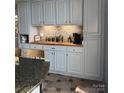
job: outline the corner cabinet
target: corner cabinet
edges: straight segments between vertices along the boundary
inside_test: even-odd
[[[29,34],[28,29],[28,2],[26,1],[19,1],[18,3],[17,1],[18,10],[19,24],[19,33],[22,34]]]
[[[85,61],[84,70],[84,74],[86,77],[87,78],[97,80],[102,80],[103,76],[102,78],[103,74],[103,39],[99,37],[88,37],[90,38],[85,38],[84,44],[85,46],[84,45],[85,49]]]

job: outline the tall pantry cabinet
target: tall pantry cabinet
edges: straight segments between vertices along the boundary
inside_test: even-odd
[[[16,4],[17,2],[18,12],[19,26],[19,33],[22,34],[27,34],[28,36],[29,32],[29,19],[30,21],[29,13],[29,9],[30,11],[29,7],[30,9],[28,0],[17,0]]]
[[[85,77],[92,79],[97,79],[102,80],[103,76],[103,52],[104,46],[103,48],[104,36],[104,32],[103,25],[104,27],[103,16],[104,18],[103,13],[105,11],[103,11],[104,0],[84,0],[84,22],[83,26],[85,27],[83,27],[84,33],[84,40],[85,56],[85,60],[84,73]]]

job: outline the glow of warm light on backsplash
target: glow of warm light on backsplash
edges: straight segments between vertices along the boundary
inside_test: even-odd
[[[67,42],[68,37],[73,35],[73,33],[78,33],[82,34],[83,33],[82,28],[81,26],[71,25],[65,25],[61,26],[45,26],[37,27],[38,31],[38,34],[41,35],[42,35],[42,39],[45,39],[47,37],[52,37],[62,35],[65,42],[66,40]]]

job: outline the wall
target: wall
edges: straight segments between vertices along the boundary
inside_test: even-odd
[[[43,41],[44,40],[45,40],[46,37],[53,37],[61,35],[63,36],[63,41],[65,41],[65,43],[68,39],[68,37],[73,35],[73,33],[78,33],[82,34],[83,33],[82,28],[81,26],[69,25],[65,25],[67,26],[46,26],[36,27],[32,27],[32,31],[29,31],[33,33],[30,33],[30,41],[33,41],[34,35],[41,35]]]
[[[104,27],[105,25],[104,30],[105,30],[104,33],[104,52],[105,50],[104,55],[104,64],[105,62],[104,67],[104,80],[106,84],[105,91],[105,93],[108,93],[108,0],[105,0],[105,6],[104,17],[105,15],[104,20],[105,18]]]

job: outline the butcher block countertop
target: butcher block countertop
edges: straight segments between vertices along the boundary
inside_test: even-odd
[[[67,42],[56,42],[44,41],[34,41],[36,42],[31,42],[31,44],[37,44],[50,45],[54,45],[67,46],[77,46],[82,47],[84,45],[80,44],[75,44]]]

